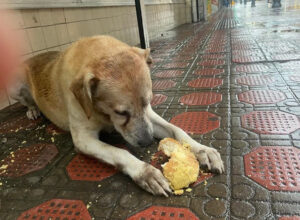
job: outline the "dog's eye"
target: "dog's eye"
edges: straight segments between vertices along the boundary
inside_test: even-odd
[[[130,113],[127,111],[121,111],[115,110],[114,112],[119,115],[122,116],[123,116],[127,119],[126,120],[123,125],[124,126],[126,126],[128,123],[130,119]]]
[[[128,116],[131,114],[127,111],[121,111],[115,110],[114,112],[119,115],[124,116]]]

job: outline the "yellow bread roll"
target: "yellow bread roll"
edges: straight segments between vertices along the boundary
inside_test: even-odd
[[[171,188],[174,190],[178,190],[187,187],[192,183],[193,183],[197,180],[199,172],[199,164],[194,154],[190,150],[190,146],[187,144],[183,144],[171,138],[166,138],[161,140],[159,144],[158,150],[162,150],[164,154],[170,157],[169,161],[162,165],[163,169],[163,173],[170,183]]]

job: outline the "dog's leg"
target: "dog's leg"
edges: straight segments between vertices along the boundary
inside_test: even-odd
[[[207,168],[213,172],[220,173],[224,172],[224,167],[223,162],[218,151],[212,148],[202,145],[194,140],[185,132],[180,128],[170,123],[165,120],[152,110],[153,109],[149,106],[147,110],[148,115],[153,125],[154,137],[161,139],[166,137],[170,137],[178,140],[187,142],[191,147],[192,151],[194,152],[198,159],[202,168]]]
[[[27,85],[23,83],[17,83],[17,84],[9,89],[9,93],[11,98],[15,99],[15,100],[20,102],[20,103],[28,108],[26,114],[29,119],[33,120],[37,119],[40,115],[40,112],[34,101],[29,89]]]
[[[79,124],[76,126],[71,126],[71,132],[73,141],[75,146],[79,151],[83,153],[94,157],[98,159],[114,166],[118,169],[127,174],[141,187],[147,191],[155,195],[163,195],[167,197],[171,191],[169,185],[167,181],[160,171],[154,167],[138,159],[131,154],[126,150],[114,147],[98,140],[98,131],[94,131],[87,128],[89,126],[84,126]]]

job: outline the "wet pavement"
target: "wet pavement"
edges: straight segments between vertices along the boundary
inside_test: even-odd
[[[153,89],[155,95],[152,103],[154,110],[169,121],[185,130],[198,141],[219,150],[225,163],[226,173],[221,175],[201,175],[190,191],[181,196],[173,196],[166,198],[153,196],[137,187],[129,178],[110,166],[76,153],[69,134],[57,128],[44,118],[34,121],[27,120],[25,116],[25,108],[17,104],[0,111],[1,124],[0,129],[0,219],[155,219],[242,219],[295,220],[300,219],[300,51],[300,11],[298,6],[292,2],[283,2],[282,9],[272,9],[264,2],[257,2],[255,8],[237,4],[231,9],[224,9],[214,16],[207,22],[194,25],[185,25],[164,34],[161,39],[152,42],[154,63],[152,67]],[[157,166],[156,144],[149,148],[138,149],[128,146],[118,134],[102,134],[100,138],[119,147],[126,148],[138,157]]]

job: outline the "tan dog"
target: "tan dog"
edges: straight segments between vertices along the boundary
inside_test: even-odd
[[[209,170],[222,173],[224,168],[220,155],[215,149],[201,145],[190,137],[181,129],[167,122],[153,111],[150,104],[152,97],[152,86],[149,69],[146,61],[149,59],[149,49],[145,50],[129,46],[111,37],[105,35],[82,39],[74,43],[64,52],[49,52],[29,59],[27,63],[28,67],[25,81],[14,88],[13,96],[28,107],[27,116],[32,119],[38,117],[39,113],[38,109],[56,125],[71,132],[72,137],[75,147],[81,152],[94,157],[116,167],[128,175],[140,186],[152,194],[168,196],[171,191],[167,181],[159,170],[135,157],[125,150],[117,148],[100,141],[98,137],[99,131],[110,127],[114,128],[131,144],[137,146],[145,146],[151,144],[154,137],[159,139],[169,137],[188,142],[191,146],[202,166],[206,166]]]

